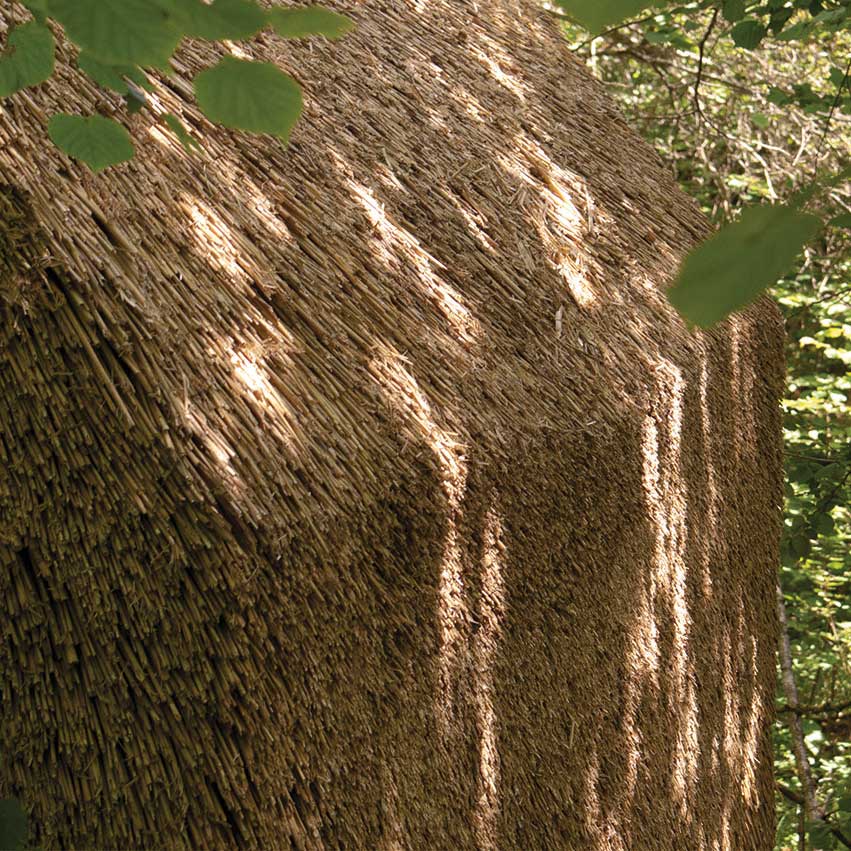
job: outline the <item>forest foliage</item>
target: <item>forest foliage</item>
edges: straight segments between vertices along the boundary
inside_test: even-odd
[[[775,757],[778,814],[777,851],[847,847],[851,833],[851,447],[851,235],[851,192],[841,177],[851,154],[851,92],[848,88],[851,4],[835,2],[747,2],[727,0],[673,5],[641,13],[638,20],[591,39],[583,28],[565,22],[567,39],[619,101],[631,124],[653,143],[678,180],[720,227],[731,222],[745,223],[769,205],[781,210],[813,192],[816,173],[836,176],[818,187],[823,218],[836,222],[799,249],[784,270],[771,269],[777,280],[772,288],[786,322],[788,379],[783,403],[786,474],[785,532],[779,569],[800,704],[790,708],[778,673]],[[799,720],[822,818],[805,818],[801,781],[792,748],[792,720]]]

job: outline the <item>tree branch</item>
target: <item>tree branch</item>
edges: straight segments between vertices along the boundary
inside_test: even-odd
[[[713,11],[709,24],[698,46],[699,48],[698,65],[693,92],[693,99],[697,116],[699,120],[703,117],[699,93],[704,71],[705,48],[709,38],[715,27],[719,13],[720,8],[716,6]]]
[[[790,712],[800,716],[806,715],[813,716],[837,715],[847,709],[851,708],[851,701],[838,704],[825,704],[809,706],[805,705],[801,706],[785,705],[778,710],[781,712]]]
[[[843,90],[849,82],[849,75],[851,72],[851,59],[849,59],[842,79],[837,88],[837,91],[828,114],[816,153],[814,169],[814,180],[817,176],[818,166],[825,141],[826,141],[833,117],[841,98]]]
[[[802,804],[806,821],[824,817],[816,797],[816,785],[811,772],[800,716],[790,710],[788,724],[791,735],[793,752],[798,776],[802,791]],[[779,650],[783,689],[787,704],[791,707],[798,707],[800,703],[792,663],[792,656],[788,628],[788,619],[782,589],[778,583],[776,590],[778,619],[780,624],[780,645]]]

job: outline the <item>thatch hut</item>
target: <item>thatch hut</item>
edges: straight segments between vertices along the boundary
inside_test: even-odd
[[[773,573],[778,528],[781,331],[777,312],[765,304],[705,335],[688,331],[663,299],[679,257],[708,231],[699,211],[564,47],[550,17],[526,0],[369,0],[346,8],[358,30],[338,44],[261,39],[245,51],[277,62],[302,82],[308,106],[289,146],[210,127],[192,104],[188,80],[219,48],[190,43],[156,94],[204,143],[193,157],[146,112],[127,119],[139,143],[136,160],[96,177],[45,142],[46,119],[55,110],[111,113],[121,107],[64,62],[54,81],[3,102],[0,125],[0,795],[23,801],[42,849],[292,849],[765,851],[773,829],[769,733],[774,677]],[[0,18],[7,27],[22,10],[4,2]]]

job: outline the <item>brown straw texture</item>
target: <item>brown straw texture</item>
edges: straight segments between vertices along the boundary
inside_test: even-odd
[[[46,849],[276,849],[370,851],[766,851],[773,832],[770,744],[774,640],[773,589],[780,504],[779,398],[782,363],[779,314],[765,303],[708,334],[688,332],[663,298],[680,257],[708,231],[705,220],[565,47],[550,17],[525,0],[371,0],[339,7],[357,21],[357,31],[338,43],[262,38],[233,52],[275,61],[303,84],[307,110],[289,145],[210,127],[191,101],[191,77],[226,49],[192,42],[178,53],[176,76],[157,81],[156,108],[177,113],[204,146],[191,157],[149,111],[126,119],[119,102],[76,71],[66,44],[55,80],[0,104],[0,710],[0,797],[17,796],[31,812],[35,843]],[[57,110],[120,116],[138,140],[136,160],[96,177],[46,142],[46,120]],[[5,28],[24,17],[22,7],[3,0],[0,21]]]

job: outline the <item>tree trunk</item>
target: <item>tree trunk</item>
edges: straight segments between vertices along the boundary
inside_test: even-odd
[[[30,812],[35,843],[43,848],[370,849],[594,849],[766,851],[774,834],[770,742],[776,637],[774,591],[779,523],[781,328],[777,312],[765,303],[708,334],[687,331],[663,298],[680,256],[708,231],[704,219],[565,48],[549,18],[530,3],[369,0],[353,9],[357,32],[335,44],[261,40],[245,52],[281,64],[304,84],[308,109],[289,146],[211,128],[187,98],[192,74],[215,59],[215,47],[190,43],[156,96],[198,135],[204,150],[192,157],[145,112],[128,119],[139,149],[135,161],[96,178],[45,142],[45,115],[117,108],[67,65],[54,82],[6,101],[0,117],[0,463],[0,797],[19,797]]]

